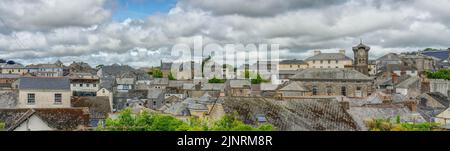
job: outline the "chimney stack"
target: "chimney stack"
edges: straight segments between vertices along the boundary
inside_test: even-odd
[[[341,49],[340,51],[339,49],[339,53],[345,55],[345,51],[346,53],[345,49]]]
[[[408,101],[406,102],[405,103],[406,107],[412,112],[416,112],[416,108],[417,108],[416,102],[412,101]]]
[[[392,80],[393,84],[396,84],[398,80],[398,75],[397,74],[392,72],[391,75],[392,76]]]
[[[314,56],[321,54],[321,51],[319,50],[315,50],[314,52]]]

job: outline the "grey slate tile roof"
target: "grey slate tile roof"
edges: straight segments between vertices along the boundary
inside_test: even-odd
[[[284,60],[278,63],[281,64],[307,64],[302,60],[298,60],[295,59],[291,60]]]
[[[0,79],[16,79],[20,78],[20,75],[14,74],[0,74]]]
[[[355,70],[351,69],[344,69],[338,68],[340,69],[334,68],[327,68],[325,69],[306,69],[299,72],[295,75],[290,78],[290,79],[295,80],[307,80],[311,79],[330,80],[371,80],[373,79]]]
[[[283,91],[308,91],[307,88],[304,87],[302,83],[303,82],[294,81],[290,81],[292,82],[288,82],[290,83],[278,90]]]
[[[386,119],[388,118],[395,119],[396,115],[400,116],[401,121],[404,122],[426,122],[420,114],[413,112],[411,112],[408,108],[404,107],[398,107],[392,106],[394,107],[352,107],[348,110],[347,111],[362,130],[368,130],[368,129],[365,124],[365,120],[369,120],[375,118],[382,118]]]
[[[19,83],[19,89],[23,90],[24,89],[30,89],[49,90],[70,90],[70,83],[69,78],[65,77],[61,78],[39,77],[21,77]]]
[[[320,60],[352,60],[352,59],[344,54],[340,53],[322,53],[308,58],[306,59],[305,60],[305,61]]]
[[[6,130],[12,130],[14,129],[27,119],[33,115],[36,115],[52,128],[59,130],[69,131],[78,129],[81,126],[88,126],[89,120],[89,112],[87,108],[51,108],[46,109],[45,107],[40,109],[0,109],[0,120],[6,124]]]

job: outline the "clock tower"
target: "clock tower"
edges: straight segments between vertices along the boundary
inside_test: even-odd
[[[360,44],[354,47],[353,46],[354,58],[354,69],[366,75],[369,75],[368,66],[369,57],[368,59],[368,53],[370,49],[370,47],[363,44],[361,39],[361,41]]]

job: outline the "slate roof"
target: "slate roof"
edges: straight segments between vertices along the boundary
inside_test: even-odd
[[[160,97],[162,95],[164,95],[164,91],[161,89],[150,89],[148,90],[148,94],[147,98],[152,99],[156,99]]]
[[[115,64],[110,66],[105,66],[101,68],[101,71],[104,77],[105,76],[107,75],[110,76],[118,77],[125,73],[130,72],[132,72],[136,70],[127,65],[119,65]]]
[[[21,77],[20,75],[14,74],[0,74],[0,79],[17,79]]]
[[[290,77],[290,79],[295,80],[310,80],[314,79],[325,80],[364,80],[368,81],[373,79],[357,71],[352,69],[332,68],[327,68],[325,69],[306,69],[299,72],[295,75]]]
[[[28,68],[63,68],[55,64],[35,64],[37,65],[32,64],[32,65],[25,66]]]
[[[69,78],[65,77],[61,78],[45,77],[21,77],[19,80],[19,89],[25,90],[24,89],[44,90],[70,90],[70,83]]]
[[[290,81],[287,85],[282,87],[283,88],[278,89],[281,91],[308,91],[308,89],[303,86],[302,82],[294,81]]]
[[[47,109],[43,108],[38,109],[0,109],[0,121],[4,122],[6,126],[5,125],[7,131],[14,130],[16,128],[27,119],[33,115],[37,116],[52,128],[65,131],[76,130],[82,126],[86,127],[89,123],[89,113],[87,108],[49,108]]]
[[[305,61],[320,60],[352,60],[352,59],[344,54],[340,53],[320,53],[320,54],[310,57],[306,59],[305,60]]]
[[[3,108],[15,108],[18,103],[18,92],[16,91],[0,91],[0,109]]]
[[[153,80],[151,84],[156,85],[168,85],[169,83],[169,79],[167,78],[157,78],[153,79]]]
[[[450,50],[444,50],[440,51],[425,51],[421,53],[424,55],[434,57],[440,59],[440,60],[444,60],[449,58]]]
[[[232,88],[250,88],[251,84],[249,80],[243,80],[231,79],[233,80],[228,80],[229,86]]]
[[[403,81],[396,85],[397,88],[409,88],[413,86],[413,84],[418,83],[419,83],[419,79],[420,80],[417,76],[413,76]]]
[[[295,59],[291,60],[284,60],[278,63],[281,64],[307,64],[302,60],[298,60]]]
[[[134,84],[134,80],[136,79],[132,78],[116,78],[116,84],[124,84],[133,85]]]
[[[94,97],[74,97],[71,101],[72,108],[73,107],[85,107],[89,108],[90,118],[93,119],[105,119],[108,117],[108,113],[111,113],[112,111],[110,102],[109,97],[105,96],[96,96]]]
[[[398,54],[394,53],[389,53],[387,54],[386,54],[383,56],[377,59],[377,61],[401,61],[401,59]]]
[[[371,107],[367,106],[365,107],[352,107],[348,110],[347,111],[353,119],[357,124],[361,130],[368,130],[368,129],[365,124],[365,121],[368,120],[376,118],[381,118],[386,119],[388,118],[395,119],[397,115],[400,116],[401,121],[404,122],[426,122],[420,114],[412,112],[407,108],[405,107],[394,106],[386,107],[387,106],[379,107]]]

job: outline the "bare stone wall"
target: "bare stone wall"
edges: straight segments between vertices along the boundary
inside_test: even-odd
[[[447,96],[448,98],[449,96],[450,84],[450,80],[438,79],[430,79],[430,92],[439,92]]]

